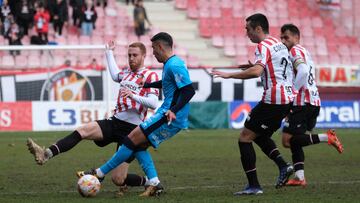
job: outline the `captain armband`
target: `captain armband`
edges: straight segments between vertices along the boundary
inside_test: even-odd
[[[296,70],[297,70],[298,65],[301,65],[299,64],[304,63],[305,64],[304,60],[300,58],[296,60],[295,61],[293,65]]]

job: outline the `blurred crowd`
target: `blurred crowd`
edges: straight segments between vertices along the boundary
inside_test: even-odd
[[[4,36],[8,40],[10,45],[20,45],[22,44],[21,40],[24,35],[29,35],[31,29],[35,30],[35,34],[30,35],[31,40],[31,44],[48,44],[48,37],[49,29],[54,29],[55,35],[60,36],[62,35],[64,26],[69,26],[68,23],[80,30],[80,34],[91,36],[93,29],[95,29],[95,23],[97,18],[96,7],[101,7],[105,8],[107,5],[107,0],[28,0],[21,0],[17,1],[3,0],[0,11],[0,34]],[[72,11],[72,20],[69,20],[69,7]]]

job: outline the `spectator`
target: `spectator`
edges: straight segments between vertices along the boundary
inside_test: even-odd
[[[70,5],[73,9],[72,16],[73,21],[73,25],[77,27],[80,27],[80,17],[82,12],[81,8],[82,9],[84,5],[84,0],[70,0]]]
[[[150,26],[152,25],[147,16],[146,10],[145,9],[143,5],[143,1],[142,0],[138,0],[135,4],[134,12],[133,15],[134,13],[135,34],[139,37],[145,34],[145,19],[147,22]]]
[[[34,10],[33,6],[30,4],[29,4],[27,0],[22,0],[17,3],[16,10],[14,13],[16,14],[16,20],[20,28],[24,34],[24,35],[28,35],[28,30],[30,25],[33,21],[35,11]]]
[[[102,6],[103,8],[107,7],[107,0],[96,0],[96,6]]]
[[[50,8],[51,15],[53,22],[54,29],[56,33],[57,36],[61,36],[62,34],[62,30],[65,23],[66,26],[68,19],[68,6],[66,1],[64,0],[56,0],[56,3],[51,5]]]
[[[71,60],[67,59],[64,61],[63,67],[71,67]]]
[[[77,59],[74,66],[76,68],[81,68],[82,66],[82,64],[80,60],[78,59]]]
[[[97,18],[97,14],[92,0],[86,0],[85,5],[82,10],[81,17],[81,25],[82,35],[92,36],[92,32],[95,27],[95,23]]]
[[[10,28],[8,30],[5,35],[6,37],[9,41],[9,45],[22,45],[21,39],[23,36],[19,27],[14,20],[13,22],[12,20]],[[18,50],[11,50],[10,53],[11,55],[15,56],[20,54],[20,51]]]
[[[45,8],[43,3],[41,1],[38,5],[36,14],[35,14],[34,18],[34,22],[36,30],[36,31],[38,34],[39,40],[41,40],[45,45],[48,41],[48,32],[50,19],[50,15],[48,11]]]
[[[0,19],[0,26],[1,34],[4,35],[5,35],[7,31],[10,27],[11,19],[13,18],[11,12],[10,6],[8,5],[8,1],[6,0],[4,0],[2,6],[1,4]]]
[[[98,63],[96,58],[92,58],[91,63],[86,66],[86,68],[88,68],[96,70],[103,70],[104,68]]]

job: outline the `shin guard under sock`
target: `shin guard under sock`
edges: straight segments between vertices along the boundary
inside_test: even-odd
[[[287,164],[282,157],[276,145],[272,139],[270,137],[266,136],[259,136],[254,140],[255,142],[269,158],[273,160],[279,168],[279,169],[287,166]]]
[[[48,148],[51,150],[53,156],[57,155],[57,154],[65,152],[71,149],[81,141],[82,139],[81,135],[77,132],[79,131],[74,131],[69,135],[56,142],[57,143],[52,145]]]
[[[240,151],[242,165],[247,177],[248,181],[250,187],[259,187],[260,185],[258,181],[256,170],[256,156],[255,151],[252,145],[252,143],[238,142],[239,147]]]

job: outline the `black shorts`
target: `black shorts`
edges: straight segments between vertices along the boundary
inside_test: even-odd
[[[137,127],[138,126],[121,120],[120,120],[113,116],[114,117],[108,118],[110,119],[98,120],[96,121],[100,127],[103,135],[103,140],[99,141],[94,141],[97,146],[102,147],[106,146],[111,143],[117,143],[116,150],[117,151],[119,147],[123,144],[123,139],[129,135],[131,131]],[[127,163],[131,163],[135,158],[136,157],[132,156],[127,160],[126,161]]]
[[[268,104],[261,102],[259,102],[251,111],[248,116],[245,122],[245,127],[254,132],[259,136],[261,136],[265,135],[271,137],[272,135],[276,130],[280,128],[282,120],[287,116],[290,110],[290,104],[280,105],[272,104]]]
[[[301,135],[305,133],[306,131],[310,131],[315,127],[317,119],[318,116],[320,111],[320,107],[319,106],[315,106],[308,104],[305,105],[307,106],[292,106],[289,115],[288,115],[284,125],[283,132],[288,133],[292,135]]]
[[[94,141],[97,146],[102,147],[106,146],[111,143],[118,143],[119,147],[123,143],[123,139],[129,135],[131,131],[137,127],[138,126],[118,119],[115,117],[110,117],[112,118],[102,120],[98,120],[96,121],[99,125],[101,129],[103,136],[103,140],[99,141]]]

